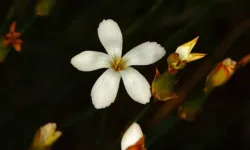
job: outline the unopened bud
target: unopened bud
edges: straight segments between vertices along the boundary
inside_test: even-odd
[[[158,69],[156,69],[156,72],[155,77],[152,83],[152,94],[155,99],[162,101],[166,101],[178,97],[175,95],[174,88],[176,82],[175,79],[175,75],[173,74],[168,73],[168,71],[166,71],[162,74],[159,73]]]
[[[207,77],[206,82],[206,84],[205,91],[209,89],[223,85],[227,82],[234,73],[235,71],[236,62],[232,60],[229,58],[226,59],[216,65],[216,67],[211,71]]]
[[[53,6],[55,5],[56,1],[54,0],[38,0],[38,1],[35,7],[35,14],[38,16],[47,16],[50,12]]]
[[[49,123],[41,127],[40,128],[36,133],[34,137],[33,142],[31,148],[33,150],[34,148],[34,150],[43,148],[47,148],[51,146],[52,146],[52,145],[62,134],[62,132],[58,131],[56,131],[56,123]]]

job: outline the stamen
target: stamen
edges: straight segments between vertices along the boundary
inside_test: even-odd
[[[119,72],[120,70],[124,69],[124,64],[122,60],[120,59],[114,59],[112,63],[112,66],[114,70]]]

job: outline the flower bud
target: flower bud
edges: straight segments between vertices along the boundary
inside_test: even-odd
[[[179,56],[179,54],[177,53],[172,53],[168,56],[167,60],[168,64],[168,68],[169,72],[172,72],[174,70],[178,70],[184,68],[187,62],[188,61],[182,60],[184,61],[180,61]]]
[[[56,1],[54,0],[38,0],[38,1],[35,7],[35,14],[38,16],[47,16],[51,10],[53,6],[54,6]]]
[[[62,134],[62,132],[58,131],[56,131],[56,123],[49,123],[41,127],[40,128],[36,133],[34,137],[33,142],[31,148],[32,149],[37,149],[46,148],[52,146],[52,145]]]
[[[236,62],[232,60],[229,58],[226,59],[216,65],[216,67],[211,71],[207,77],[206,81],[206,85],[205,90],[206,91],[209,89],[220,86],[226,83],[234,73],[235,71]]]
[[[196,44],[198,40],[199,37],[197,35],[197,37],[190,41],[178,47],[177,48],[175,52],[176,53],[180,54],[179,55],[179,60],[182,61],[184,60],[188,62],[194,61],[202,58],[207,55],[203,53],[191,53],[191,52]]]
[[[192,40],[182,45],[178,46],[175,52],[176,53],[171,53],[168,57],[167,61],[168,63],[168,69],[171,73],[171,71],[176,71],[180,69],[183,69],[187,63],[200,59],[206,56],[206,54],[202,53],[191,53],[192,49],[193,49],[197,42],[199,37],[197,37]]]
[[[126,130],[126,131],[123,136],[121,142],[121,150],[147,150],[144,147],[144,142],[145,138],[141,129],[139,125],[140,124],[134,123]]]
[[[169,71],[166,71],[161,75],[158,70],[157,68],[156,71],[155,77],[152,83],[152,94],[155,99],[162,101],[171,100],[169,99],[175,98],[177,97],[174,92],[174,87],[176,82],[175,79],[175,75],[170,73],[167,72]]]

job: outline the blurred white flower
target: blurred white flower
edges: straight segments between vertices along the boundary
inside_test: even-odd
[[[132,147],[141,149],[145,149],[144,146],[144,136],[142,131],[139,125],[140,124],[134,123],[126,130],[126,131],[123,136],[121,142],[121,150],[127,150],[131,148],[132,150]]]
[[[108,68],[97,80],[94,85],[91,92],[92,101],[95,108],[99,109],[107,107],[112,103],[113,103],[117,95],[120,81],[121,77],[126,89],[130,97],[135,101],[142,104],[145,104],[149,102],[151,97],[150,86],[146,79],[136,70],[129,66],[136,65],[146,65],[153,64],[164,56],[166,52],[160,45],[155,42],[146,42],[139,45],[135,47],[128,52],[122,57],[122,50],[123,40],[121,31],[117,23],[110,19],[101,21],[98,30],[98,34],[100,41],[108,54],[100,52],[90,51],[84,51],[79,54],[75,56],[71,59],[71,64],[76,68],[81,71],[91,71],[103,68]]]

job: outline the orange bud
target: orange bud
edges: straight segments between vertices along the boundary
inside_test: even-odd
[[[220,86],[226,83],[234,73],[235,71],[236,62],[232,60],[229,57],[218,64],[217,65],[209,74],[207,77],[206,82],[206,86],[205,90],[209,89],[207,88],[211,88],[215,87]]]

